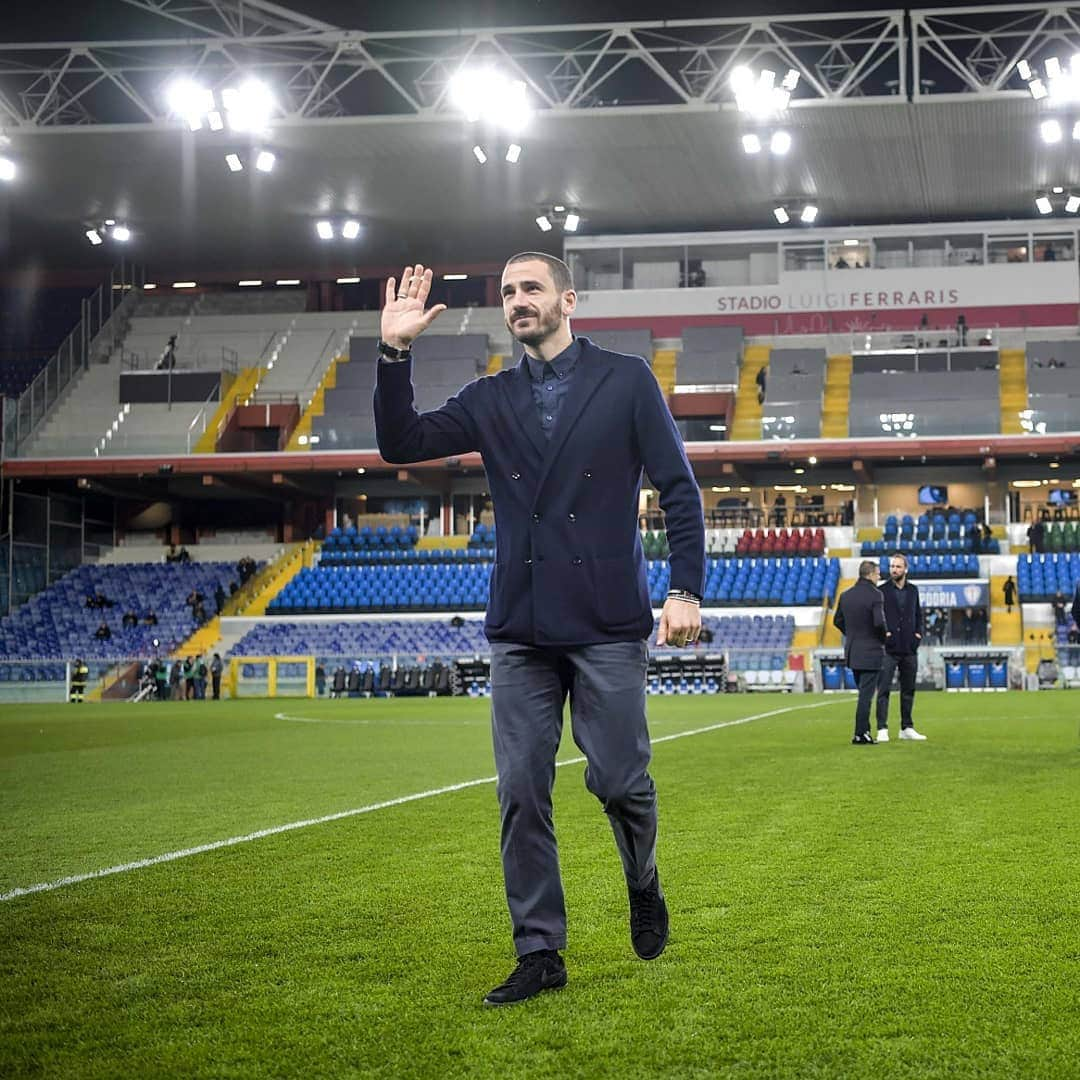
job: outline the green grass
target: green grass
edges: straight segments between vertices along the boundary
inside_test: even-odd
[[[661,799],[660,863],[671,908],[673,937],[663,958],[646,965],[631,955],[619,864],[604,816],[583,785],[580,763],[559,770],[556,811],[570,919],[569,988],[513,1009],[484,1010],[480,997],[513,966],[502,888],[493,784],[481,786],[0,902],[0,1076],[439,1077],[1026,1078],[1076,1080],[1080,1058],[1080,843],[1080,762],[1075,695],[920,695],[917,714],[928,743],[850,747],[852,699],[788,698],[682,698],[650,702],[654,738],[782,707],[795,711],[655,746],[653,769]],[[0,892],[493,774],[485,702],[265,702],[18,708],[0,716]],[[301,723],[274,718],[280,711],[334,723]],[[567,736],[561,756],[578,754]]]

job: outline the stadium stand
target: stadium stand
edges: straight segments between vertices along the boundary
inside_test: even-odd
[[[1000,402],[998,373],[988,371],[960,372],[926,372],[913,379],[909,374],[862,372],[854,370],[851,381],[849,432],[853,438],[888,435],[943,435],[984,434],[998,430]]]
[[[743,349],[744,335],[741,327],[716,326],[712,327],[686,327],[682,334],[682,350],[677,362],[675,390],[680,391],[706,386],[737,385],[739,381],[739,370]]]
[[[911,514],[899,516],[891,513],[886,519],[882,539],[877,541],[862,541],[861,555],[870,556],[896,551],[906,554],[957,554],[965,552],[1000,555],[1000,544],[998,540],[984,538],[978,516],[971,510],[958,511],[951,510],[947,512],[922,513],[916,521]]]
[[[48,361],[45,357],[39,358],[21,358],[4,361],[0,366],[0,397],[15,398],[25,390],[39,373]]]
[[[745,529],[736,544],[734,555],[739,556],[822,556],[825,551],[825,534],[823,528],[767,529],[760,529],[755,530]]]
[[[230,657],[315,655],[318,659],[344,658],[354,662],[400,655],[444,660],[470,654],[485,655],[489,650],[480,619],[463,619],[459,627],[444,619],[342,620],[331,622],[274,620],[249,629],[229,650]],[[707,646],[710,651],[730,650],[732,670],[783,670],[796,626],[791,615],[760,615],[704,615],[703,624],[714,636]],[[655,646],[656,628],[649,642]]]
[[[67,659],[77,656],[96,659],[122,659],[172,651],[198,627],[185,598],[194,590],[203,593],[207,612],[213,612],[213,594],[218,583],[227,590],[235,571],[232,563],[191,563],[181,564],[140,563],[102,566],[82,565],[0,621],[0,658],[23,659]],[[99,593],[114,602],[112,608],[86,608],[86,596]],[[94,634],[103,621],[110,627],[111,638],[99,641]],[[123,615],[131,610],[140,620],[136,627],[123,627]],[[144,616],[151,610],[157,615],[157,625],[146,625]]]
[[[1080,583],[1080,555],[1073,553],[1045,553],[1030,555],[1020,555],[1017,560],[1017,585],[1021,598],[1025,601],[1051,602],[1060,591],[1069,600]]]
[[[349,361],[337,365],[335,387],[325,390],[323,415],[312,419],[312,431],[323,450],[348,447],[371,448],[375,446],[374,419],[371,408],[376,370],[375,362],[377,338],[351,337]],[[488,340],[486,334],[469,334],[456,335],[428,334],[414,342],[413,350],[413,380],[416,391],[416,407],[422,411],[439,407],[465,384],[486,372],[488,361]]]

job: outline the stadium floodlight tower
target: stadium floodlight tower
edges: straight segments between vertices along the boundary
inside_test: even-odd
[[[506,162],[516,165],[522,153],[521,134],[526,131],[531,121],[533,111],[529,99],[525,82],[507,76],[496,68],[489,66],[461,68],[449,81],[447,91],[450,104],[462,113],[469,124],[476,124],[511,137],[504,156]],[[472,147],[472,153],[481,166],[488,161],[488,153],[480,142]]]

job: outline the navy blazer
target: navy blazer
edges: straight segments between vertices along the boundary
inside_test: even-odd
[[[895,655],[910,655],[916,653],[921,641],[924,631],[923,619],[918,588],[909,581],[905,583],[905,590],[910,590],[913,594],[913,606],[910,620],[905,620],[902,616],[898,596],[900,591],[891,578],[880,585],[882,596],[887,629],[890,635],[886,641],[886,652]]]
[[[860,578],[839,597],[833,620],[834,624],[844,636],[845,665],[853,671],[870,670],[880,670],[883,664],[886,627],[883,594],[868,578]]]
[[[479,451],[483,458],[496,517],[496,556],[485,623],[488,639],[558,646],[645,639],[652,631],[653,619],[638,521],[640,488],[644,471],[659,491],[670,545],[671,587],[703,593],[705,544],[701,496],[681,439],[657,381],[643,358],[604,351],[581,337],[582,350],[568,399],[563,403],[550,440],[542,433],[525,358],[516,367],[472,381],[438,409],[420,415],[415,409],[410,362],[379,363],[374,402],[377,439],[381,455],[388,463],[411,463]]]

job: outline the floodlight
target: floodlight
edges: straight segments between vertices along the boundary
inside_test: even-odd
[[[1066,212],[1076,214],[1080,209],[1080,196],[1071,193],[1068,197],[1064,208]]]
[[[355,284],[360,282],[360,278],[356,275],[351,277],[340,277],[336,279],[336,284]]]
[[[259,152],[256,159],[255,166],[257,170],[267,173],[271,172],[276,162],[276,157],[272,152],[264,150]]]
[[[88,229],[85,234],[92,246],[97,246],[103,243],[103,239],[96,229]]]
[[[238,287],[258,287],[262,285],[262,279],[246,279],[244,280],[238,280]]]
[[[469,276],[464,273],[448,273],[443,275],[443,280],[448,281],[453,281],[466,280]]]
[[[1032,74],[1030,66],[1026,59],[1021,59],[1016,66],[1017,72],[1023,80],[1028,81],[1031,79]]]
[[[793,92],[797,86],[800,76],[798,71],[794,69],[789,69],[781,83],[782,87],[789,92]]]
[[[16,167],[14,161],[6,157],[0,157],[0,180],[11,182],[15,177],[16,173]]]
[[[1051,192],[1053,194],[1061,194],[1064,192],[1064,188],[1061,185],[1052,187]]]
[[[575,212],[569,212],[566,216],[564,223],[564,231],[569,232],[576,232],[580,222],[580,216]]]
[[[542,214],[535,219],[535,222],[542,232],[550,232],[553,226],[548,216]]]
[[[235,172],[243,171],[243,165],[239,156],[233,152],[225,156],[226,163],[230,171]]]
[[[472,152],[478,163],[482,165],[487,162],[488,158],[485,152],[481,146],[475,145],[472,150]]]
[[[222,130],[224,126],[224,122],[219,111],[215,110],[211,110],[207,115],[207,120],[211,131],[218,131]]]
[[[1046,97],[1048,92],[1044,83],[1038,78],[1034,78],[1028,83],[1028,88],[1032,96],[1036,100],[1040,100]]]
[[[486,67],[460,71],[451,78],[449,85],[450,102],[465,114],[467,121],[473,122],[483,119],[511,132],[522,130],[531,118],[531,108],[528,102],[525,83],[519,80],[511,80],[495,69]]]
[[[341,233],[342,237],[349,240],[355,239],[359,235],[360,229],[360,224],[358,220],[351,219],[344,222],[342,226]]]
[[[1052,80],[1061,76],[1061,66],[1057,57],[1052,56],[1047,58],[1043,65],[1048,79]]]
[[[1052,205],[1050,200],[1047,196],[1044,195],[1036,197],[1035,202],[1036,207],[1039,213],[1045,215],[1052,213]]]
[[[275,284],[279,286],[296,286],[301,284],[300,279],[276,279]]]
[[[777,222],[782,225],[788,223],[790,219],[788,212],[783,206],[774,207],[773,213]]]
[[[179,78],[171,83],[166,90],[166,100],[170,111],[184,119],[192,131],[200,130],[203,116],[214,109],[214,95],[208,88],[190,78]]]
[[[105,226],[110,227],[114,226],[116,223],[115,219],[105,219],[104,224]]]
[[[127,226],[121,225],[116,225],[112,231],[112,238],[117,241],[123,243],[128,241],[131,235],[130,230]]]
[[[740,66],[733,70],[729,82],[735,96],[737,108],[741,112],[747,112],[759,118],[764,118],[782,111],[787,107],[795,82],[789,76],[785,76],[785,83],[777,86],[775,72],[769,69],[763,69],[756,80],[748,67]]]
[[[1074,141],[1080,141],[1080,119],[1074,123],[1072,130],[1072,137]]]
[[[775,155],[783,156],[790,150],[792,140],[789,133],[783,130],[779,130],[773,133],[770,142],[770,151]]]
[[[198,284],[194,281],[178,281],[172,283],[172,287],[177,289],[184,288],[194,288]]]
[[[818,216],[818,206],[809,204],[803,208],[800,217],[800,221],[805,224],[813,224]]]
[[[1062,137],[1062,129],[1058,120],[1054,119],[1050,119],[1042,122],[1040,125],[1040,131],[1043,142],[1047,144],[1055,144],[1061,141]]]
[[[158,287],[156,283],[145,283],[142,287],[144,291],[154,290]]]
[[[858,247],[860,242],[858,239],[852,238],[847,238],[843,240],[843,247]]]
[[[756,154],[760,152],[761,148],[761,142],[759,136],[753,133],[742,136],[742,146],[746,154]]]
[[[562,205],[556,205],[552,208],[554,213],[558,214],[565,213],[566,207]]]
[[[508,162],[514,164],[518,162],[523,148],[520,145],[512,143],[508,147],[505,159]]]
[[[320,239],[327,240],[333,239],[334,233],[333,226],[330,221],[320,221],[316,223],[316,230]]]
[[[227,112],[229,126],[233,131],[263,132],[267,125],[274,107],[274,98],[266,84],[256,78],[248,78],[237,88],[230,87],[223,90],[221,95],[223,104]]]

